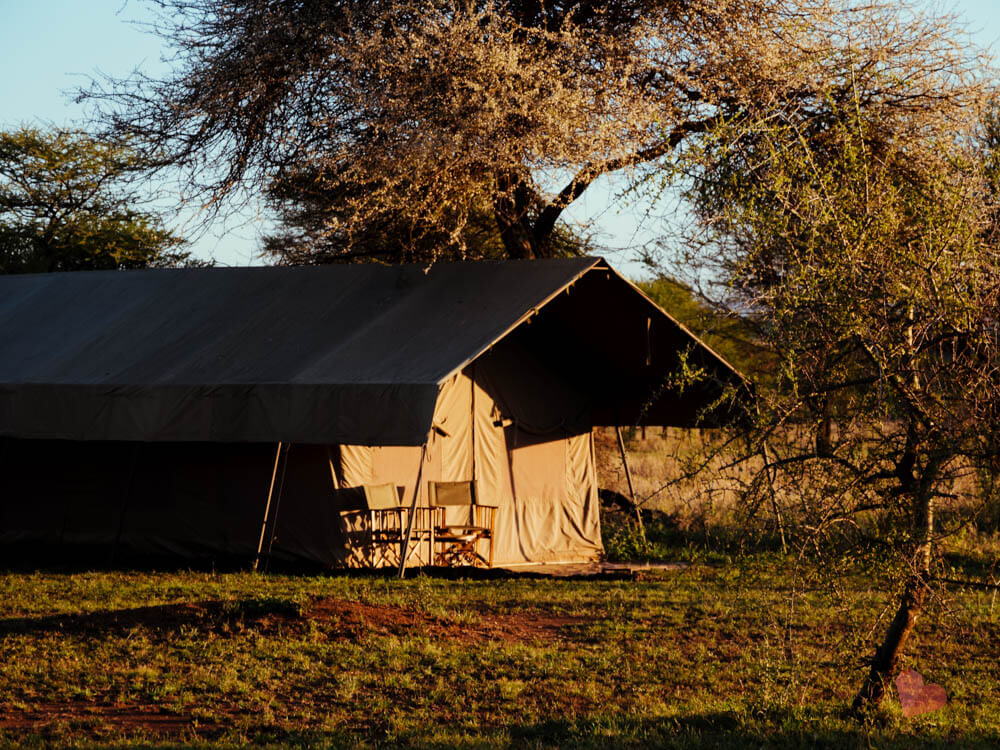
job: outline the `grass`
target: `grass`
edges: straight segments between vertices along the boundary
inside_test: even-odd
[[[943,593],[919,628],[905,665],[946,687],[951,702],[944,710],[914,719],[903,719],[894,696],[875,720],[860,726],[842,712],[862,677],[862,658],[884,624],[890,591],[851,567],[806,565],[771,554],[719,564],[699,564],[637,580],[446,580],[422,576],[403,581],[378,577],[302,577],[238,574],[119,572],[1,574],[0,591],[6,610],[0,622],[0,744],[39,746],[162,746],[448,747],[683,747],[993,747],[1000,744],[1000,611],[987,590],[957,588]]]

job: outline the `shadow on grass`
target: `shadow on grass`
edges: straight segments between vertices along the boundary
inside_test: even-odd
[[[118,744],[104,734],[103,747],[219,747],[250,746],[314,748],[417,747],[432,750],[486,748],[572,748],[582,750],[629,748],[676,748],[686,750],[741,750],[776,748],[838,749],[876,747],[889,750],[929,749],[961,747],[975,750],[1000,747],[1000,728],[978,728],[974,731],[940,730],[917,722],[900,725],[890,718],[881,724],[860,725],[844,718],[833,706],[817,707],[805,710],[788,709],[748,710],[743,716],[732,712],[710,712],[653,718],[613,715],[590,716],[571,720],[553,719],[525,725],[477,725],[464,720],[461,724],[424,722],[418,728],[400,733],[345,726],[331,731],[277,726],[237,720],[213,723],[199,738],[187,737],[183,743],[165,741],[181,727],[148,727],[141,723],[117,727]],[[0,729],[0,741],[7,739],[23,743],[29,737],[46,738],[46,732],[37,726],[16,731]],[[80,740],[79,730],[66,726],[58,740]]]
[[[12,547],[0,551],[0,572],[23,574],[37,573],[58,574],[74,574],[88,572],[182,573],[194,572],[209,573],[238,573],[252,571],[253,559],[239,555],[226,556],[194,557],[136,555],[121,551],[114,562],[109,561],[107,549],[103,547],[78,545],[70,548],[63,546]],[[627,569],[593,571],[582,565],[580,574],[541,572],[525,569],[427,566],[406,568],[406,579],[422,576],[446,580],[495,581],[525,579],[545,580],[570,578],[576,580],[613,581],[634,580],[643,576]],[[396,567],[377,568],[327,567],[305,561],[272,559],[261,563],[260,570],[262,574],[342,577],[380,579],[394,579],[399,575]]]
[[[573,748],[577,750],[600,750],[634,748],[676,748],[680,750],[738,750],[790,748],[829,750],[876,747],[887,750],[927,750],[959,747],[974,750],[993,750],[1000,745],[1000,729],[984,729],[971,732],[927,730],[918,723],[900,726],[890,720],[880,725],[860,725],[839,715],[835,709],[816,708],[806,711],[784,710],[752,711],[744,718],[729,712],[713,712],[648,719],[608,715],[569,720],[553,719],[527,725],[483,726],[421,725],[420,730],[388,736],[342,731],[335,735],[312,731],[290,731],[271,728],[250,729],[246,736],[254,744],[303,747],[416,747],[431,750],[470,750],[474,748]]]
[[[750,712],[744,717],[728,712],[717,712],[651,719],[608,716],[569,721],[551,720],[532,725],[508,728],[505,744],[510,747],[641,748],[683,748],[687,750],[770,748],[805,748],[836,749],[860,747],[899,748],[993,748],[1000,747],[1000,728],[986,729],[975,734],[930,734],[914,728],[919,725],[897,726],[890,721],[882,725],[859,725],[833,711],[824,712],[820,709],[805,711],[775,709]],[[428,745],[414,738],[414,744]],[[440,747],[457,746],[443,742]]]
[[[140,628],[154,632],[167,633],[176,631],[183,627],[205,632],[230,632],[248,627],[265,628],[279,628],[283,623],[297,621],[301,615],[301,604],[291,599],[265,597],[230,601],[209,600],[80,613],[8,618],[0,619],[0,636],[15,634],[59,633],[82,635],[123,635]]]
[[[969,579],[973,586],[985,582],[995,582],[1000,575],[1000,559],[990,559],[984,556],[960,552],[944,552],[943,557],[944,563],[952,570],[952,574],[965,579]],[[997,584],[993,583],[991,587],[995,588]]]
[[[640,581],[649,579],[650,571],[639,563],[634,569],[624,566],[617,568],[612,564],[605,570],[587,572],[583,566],[580,573],[570,572],[571,565],[563,565],[564,572],[547,572],[501,568],[448,567],[430,566],[406,569],[405,580],[413,580],[421,577],[451,581],[481,581],[554,580],[607,582]],[[105,566],[71,565],[0,566],[0,573],[28,574],[37,573],[70,575],[97,572],[146,573],[226,573],[227,569],[214,566],[182,565],[169,565],[147,566],[133,564],[114,567]],[[361,568],[317,569],[289,566],[276,566],[268,572],[260,574],[318,576],[337,578],[394,580],[399,577],[395,569],[369,569]],[[676,570],[685,567],[685,562],[670,567]],[[245,572],[245,569],[234,568],[232,572]]]

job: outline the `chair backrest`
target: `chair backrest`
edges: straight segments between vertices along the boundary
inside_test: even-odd
[[[366,504],[368,510],[386,510],[395,509],[400,506],[400,500],[397,486],[392,483],[386,483],[375,485],[365,485],[364,489]]]
[[[473,481],[432,482],[428,482],[428,497],[430,506],[470,506],[475,504],[475,489]]]

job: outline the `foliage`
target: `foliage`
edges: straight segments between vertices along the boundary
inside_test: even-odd
[[[172,265],[185,261],[187,254],[179,250],[183,242],[166,229],[157,214],[140,208],[142,201],[140,193],[128,180],[147,166],[126,146],[97,140],[83,133],[67,131],[43,132],[33,128],[24,128],[0,134],[0,274],[98,269],[117,269]]]
[[[885,580],[838,568],[839,596],[831,595],[823,565],[798,574],[772,561],[745,560],[741,566],[694,566],[637,580],[464,580],[260,576],[243,574],[105,572],[0,574],[5,613],[0,623],[0,743],[14,745],[112,747],[135,746],[426,747],[927,748],[995,746],[1000,739],[1000,701],[995,682],[995,642],[1000,630],[988,591],[957,590],[935,609],[950,611],[953,628],[930,625],[908,664],[948,690],[949,707],[928,716],[904,720],[894,700],[875,723],[858,726],[840,710],[860,672],[855,653],[861,626],[886,604]],[[350,619],[351,611],[363,611],[366,620]]]
[[[606,514],[602,520],[602,541],[604,545],[606,559],[612,562],[670,562],[672,550],[654,540],[654,536],[647,527],[640,530],[635,521],[616,518],[608,523],[609,519]]]
[[[769,446],[774,453],[760,468],[749,501],[758,505],[778,495],[795,498],[794,512],[808,530],[810,543],[872,533],[897,550],[902,590],[898,612],[872,662],[872,671],[855,704],[879,701],[924,603],[932,569],[933,547],[940,532],[951,533],[981,498],[975,472],[995,465],[998,455],[993,426],[1000,415],[1000,384],[995,375],[1000,359],[1000,268],[992,234],[994,210],[979,154],[971,147],[976,112],[931,111],[896,115],[879,107],[859,108],[857,92],[847,97],[831,91],[823,109],[789,117],[774,111],[729,124],[730,132],[697,155],[707,176],[690,191],[706,232],[695,249],[728,304],[757,326],[757,335],[778,354],[778,387],[761,390],[751,447],[756,457]],[[935,513],[948,505],[946,528],[935,527]]]
[[[264,238],[264,254],[289,265],[368,261],[391,262],[419,262],[432,258],[440,260],[489,260],[505,258],[506,252],[494,214],[488,207],[472,206],[468,215],[460,224],[460,237],[446,235],[441,226],[450,222],[452,217],[442,222],[428,222],[419,215],[398,208],[382,213],[370,213],[365,223],[353,220],[351,213],[359,193],[373,188],[338,185],[332,189],[316,176],[316,171],[305,167],[300,167],[274,181],[267,189],[267,200],[280,220],[278,230]],[[549,241],[552,256],[570,257],[588,254],[591,250],[589,240],[565,223],[555,226]]]
[[[492,214],[507,258],[551,256],[565,251],[554,233],[564,210],[601,176],[618,172],[627,178],[629,196],[643,196],[678,176],[676,157],[740,113],[767,105],[790,111],[820,107],[823,95],[850,77],[860,104],[910,112],[967,102],[960,89],[940,87],[939,71],[953,66],[955,47],[940,21],[902,12],[897,2],[856,3],[851,0],[642,0],[631,3],[516,0],[406,0],[384,3],[350,1],[282,3],[267,0],[151,0],[163,13],[155,30],[176,52],[167,78],[97,82],[84,96],[100,104],[102,121],[116,133],[132,137],[161,165],[187,169],[190,189],[208,205],[221,206],[223,197],[278,193],[338,203],[292,226],[312,238],[321,254],[329,237],[340,254],[364,253],[360,243],[375,235],[397,237],[404,258],[441,252],[464,257],[486,211]]]
[[[697,295],[692,287],[667,275],[663,274],[653,280],[638,283],[639,287],[655,302],[722,356],[738,370],[758,385],[770,382],[774,363],[771,351],[758,340],[753,326],[740,315],[733,312],[719,309]]]

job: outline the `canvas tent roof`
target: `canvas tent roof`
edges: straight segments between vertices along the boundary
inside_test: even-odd
[[[615,362],[623,341],[637,351],[649,371],[651,352],[686,347],[722,381],[737,382],[739,375],[597,257],[561,260],[438,264],[433,265],[224,268],[64,273],[0,277],[0,436],[96,440],[342,443],[416,445],[425,441],[441,382],[535,318],[537,323],[524,341],[555,350],[573,341],[576,348],[561,358],[602,397],[594,402],[599,419],[683,424],[680,411],[649,410],[649,389],[667,364],[667,358],[645,375],[632,377],[643,364]],[[622,337],[623,325],[635,335]]]

